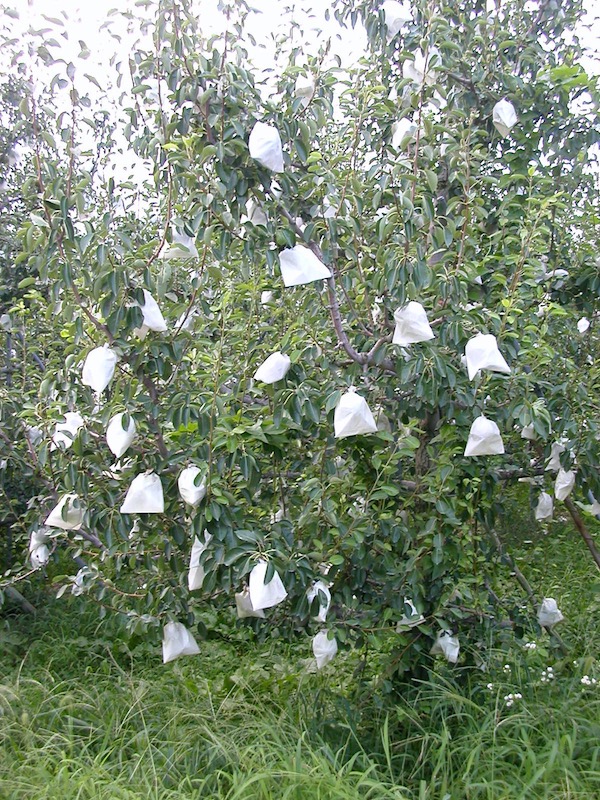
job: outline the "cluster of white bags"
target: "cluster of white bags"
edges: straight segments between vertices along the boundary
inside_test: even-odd
[[[377,425],[365,399],[355,392],[354,388],[351,388],[340,397],[334,413],[334,433],[336,438],[344,438],[350,436],[377,432]]]
[[[164,513],[164,501],[163,490],[160,478],[156,473],[151,471],[138,474],[133,480],[129,488],[124,501],[120,509],[121,513],[133,514],[146,513]]]
[[[540,625],[546,627],[551,627],[564,619],[563,615],[560,610],[559,610],[555,599],[551,598],[544,598],[538,610],[537,618]]]
[[[465,350],[465,355],[468,372],[471,381],[479,371],[483,369],[487,369],[492,371],[510,374],[511,369],[500,352],[497,343],[496,337],[491,334],[478,334],[467,342]]]
[[[333,660],[338,650],[337,640],[334,638],[329,639],[327,631],[321,631],[313,637],[312,648],[316,661],[317,668],[320,669]]]
[[[196,536],[192,546],[188,575],[188,586],[190,592],[201,588],[205,575],[205,571],[203,566],[200,562],[201,555],[204,553],[213,537],[209,532],[205,530],[203,536],[203,541]]]
[[[197,480],[201,473],[201,469],[194,465],[183,469],[178,478],[178,487],[180,495],[184,502],[194,507],[198,505],[205,496],[207,489],[205,480]]]
[[[84,363],[82,371],[82,384],[92,387],[92,390],[99,394],[104,391],[112,379],[114,374],[118,358],[116,353],[106,344],[104,346],[96,348],[89,352]]]
[[[121,458],[134,441],[136,433],[136,426],[133,417],[129,416],[129,420],[126,428],[123,427],[123,420],[126,413],[119,413],[111,418],[108,425],[106,433],[106,439],[108,447],[117,459]]]
[[[459,640],[457,636],[453,635],[446,631],[440,631],[430,651],[431,655],[436,655],[440,654],[444,656],[448,662],[453,664],[457,663],[460,649]]]
[[[308,247],[301,245],[295,245],[294,247],[282,250],[279,254],[280,266],[282,277],[285,287],[289,287],[306,284],[314,281],[331,278],[331,272]]]
[[[47,544],[48,540],[48,533],[47,529],[42,528],[31,532],[29,546],[30,563],[33,569],[39,569],[49,562],[50,552]]]
[[[407,4],[402,3],[397,0],[386,0],[382,5],[380,10],[383,12],[386,29],[386,36],[388,43],[396,36],[404,25],[412,20],[412,16],[410,8]]]
[[[557,500],[564,501],[571,492],[575,484],[575,471],[566,471],[560,468],[555,481],[554,494]]]
[[[465,456],[475,456],[501,454],[505,453],[503,443],[498,426],[495,422],[487,418],[482,415],[474,420],[471,427],[466,447],[464,453]]]
[[[283,379],[291,367],[291,361],[289,357],[278,351],[269,356],[258,368],[254,375],[254,380],[267,384],[273,384]]]
[[[64,414],[65,421],[56,424],[54,433],[52,438],[51,451],[62,445],[66,449],[70,448],[76,435],[84,423],[83,419],[78,412],[68,412]]]
[[[499,133],[503,138],[507,136],[512,128],[517,122],[517,116],[514,106],[508,101],[504,99],[495,104],[493,111],[493,123]]]
[[[44,522],[45,525],[52,528],[59,528],[65,530],[78,530],[82,527],[85,511],[77,494],[64,494],[56,505],[52,510]]]
[[[282,602],[287,596],[287,592],[279,575],[276,570],[270,581],[266,585],[264,581],[269,563],[261,559],[253,568],[250,573],[249,580],[249,597],[253,611],[258,611],[275,606]]]
[[[156,301],[147,289],[143,289],[144,300],[144,304],[140,306],[143,316],[143,322],[141,327],[135,331],[142,340],[147,335],[148,331],[163,332],[167,332],[167,325]]]
[[[240,592],[235,594],[236,607],[237,611],[237,616],[241,619],[249,617],[264,618],[265,615],[263,610],[255,610],[252,605],[248,588],[246,587]]]
[[[395,345],[406,346],[411,344],[429,340],[434,338],[434,334],[429,324],[426,312],[423,306],[419,302],[411,301],[405,306],[394,311],[395,328],[392,341]]]
[[[538,521],[543,521],[551,519],[553,514],[553,500],[552,496],[545,492],[541,492],[538,501],[535,512],[535,519]]]
[[[163,663],[165,664],[181,656],[188,655],[196,655],[201,652],[194,638],[188,629],[182,623],[176,622],[169,622],[164,626],[163,633],[162,649],[163,653]]]
[[[331,602],[331,594],[329,589],[325,582],[317,579],[307,591],[307,599],[310,607],[317,596],[319,600],[319,611],[315,619],[320,622],[325,623]]]
[[[275,127],[259,121],[255,125],[250,134],[248,143],[250,156],[268,169],[274,172],[284,172],[282,145],[278,130]]]

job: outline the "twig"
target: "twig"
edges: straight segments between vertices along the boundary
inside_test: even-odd
[[[581,535],[597,566],[600,570],[600,553],[591,535],[587,529],[572,500],[568,497],[563,501],[568,510],[575,526]]]
[[[502,543],[496,531],[490,528],[489,531],[496,546],[498,552],[501,558],[510,568],[519,584],[526,593],[530,603],[534,609],[539,605],[534,592],[531,586],[515,562],[511,555],[504,550]],[[569,651],[559,634],[555,632],[551,626],[541,626],[555,639],[559,646],[565,656]]]

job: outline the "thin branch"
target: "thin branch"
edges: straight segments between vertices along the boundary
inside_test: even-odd
[[[600,570],[600,553],[591,535],[587,529],[576,507],[571,499],[568,497],[563,501],[568,510],[575,526],[581,535],[597,566]]]
[[[352,345],[344,329],[336,288],[335,277],[332,269],[332,276],[327,281],[330,314],[338,340],[349,357],[355,362],[362,365],[373,365],[395,374],[394,361],[389,358],[383,359],[379,364],[375,364],[373,350],[369,353],[359,353]],[[288,210],[279,202],[269,188],[265,187],[266,191],[277,204],[280,211],[300,238],[304,239],[302,230]],[[307,242],[308,246],[321,262],[324,263],[324,257],[321,249],[315,241],[311,240]]]
[[[530,603],[535,610],[539,605],[536,596],[531,586],[515,562],[511,555],[504,550],[502,543],[497,533],[494,529],[490,528],[489,531],[496,546],[496,548],[501,558],[510,568],[519,584],[526,593]],[[541,626],[547,631],[549,635],[555,639],[564,654],[568,654],[569,650],[560,636],[551,626]]]

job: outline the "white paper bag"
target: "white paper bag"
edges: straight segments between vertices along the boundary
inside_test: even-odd
[[[278,351],[269,356],[259,367],[254,374],[254,380],[262,382],[266,384],[272,384],[283,379],[291,367],[291,361],[289,357]]]
[[[92,390],[99,394],[104,391],[112,379],[114,374],[117,361],[117,354],[107,345],[93,349],[88,353],[82,371],[82,384],[92,387]]]
[[[491,334],[478,334],[467,342],[465,350],[465,356],[470,380],[472,380],[480,369],[486,369],[507,374],[510,374],[511,369],[500,352],[498,348],[496,337]]]
[[[521,433],[521,438],[527,440],[533,441],[537,438],[533,424],[523,426]]]
[[[396,632],[400,632],[403,630],[417,626],[425,622],[424,616],[418,612],[412,601],[408,599],[404,599],[404,605],[408,605],[409,609],[409,615],[405,613],[396,625]]]
[[[203,536],[203,541],[196,536],[193,543],[190,559],[188,578],[188,586],[190,592],[201,588],[205,575],[204,567],[200,562],[200,558],[208,546],[213,537],[209,532],[205,530]]]
[[[331,277],[330,271],[311,250],[303,245],[296,245],[292,248],[284,249],[279,253],[280,267],[284,285],[288,287],[305,284],[318,280],[327,279]]]
[[[386,33],[387,41],[390,42],[399,32],[404,25],[412,20],[412,15],[409,6],[395,0],[386,0],[381,7],[381,11],[383,11],[386,28]]]
[[[337,642],[335,638],[329,639],[327,631],[321,631],[313,637],[312,648],[316,661],[317,668],[320,669],[333,660],[338,650]]]
[[[70,448],[73,443],[73,440],[84,423],[82,418],[78,412],[67,412],[64,416],[66,421],[57,423],[56,422],[55,431],[52,438],[51,451],[62,445],[66,449]]]
[[[417,130],[417,126],[412,121],[405,117],[392,124],[392,138],[391,145],[397,150],[401,150],[405,144],[413,140]]]
[[[565,446],[560,442],[556,442],[551,445],[551,454],[547,464],[544,471],[551,471],[558,472],[561,468],[560,456],[565,450]]]
[[[495,104],[493,111],[493,123],[499,133],[502,137],[506,137],[512,128],[517,122],[517,116],[514,106],[508,101],[504,99]]]
[[[560,468],[555,481],[554,494],[555,498],[560,501],[564,501],[566,499],[573,489],[575,484],[575,471],[566,471]]]
[[[129,488],[124,501],[119,512],[128,514],[151,513],[164,513],[164,503],[163,490],[160,478],[156,473],[152,471],[138,474],[132,482]]]
[[[445,630],[438,633],[437,638],[430,651],[431,655],[444,655],[448,662],[453,664],[457,663],[460,649],[458,636],[454,636]]]
[[[253,610],[257,611],[277,605],[287,598],[287,592],[276,570],[271,580],[265,585],[264,580],[266,574],[268,565],[266,561],[261,560],[255,565],[250,573],[249,580],[249,592],[250,600]]]
[[[326,621],[326,617],[331,603],[331,594],[325,582],[317,579],[307,591],[307,597],[310,608],[315,598],[319,598],[319,611],[315,619],[323,623]]]
[[[538,610],[537,618],[540,625],[546,627],[551,627],[564,619],[563,615],[560,610],[559,610],[555,599],[551,598],[544,598]]]
[[[313,78],[310,74],[306,76],[298,76],[297,80],[296,80],[294,93],[296,98],[301,98],[302,100],[301,104],[304,108],[308,106],[315,92],[315,83]]]
[[[136,433],[136,426],[132,416],[129,417],[127,428],[123,429],[123,419],[126,413],[119,413],[111,418],[107,427],[106,436],[107,446],[118,460],[127,450],[134,441]]]
[[[196,466],[189,466],[182,470],[178,478],[178,487],[182,500],[195,508],[201,501],[205,497],[207,489],[205,479],[197,483],[196,479],[201,473],[201,469]]]
[[[589,328],[590,326],[590,322],[586,317],[582,317],[578,322],[577,325],[578,332],[582,334],[586,332]]]
[[[250,135],[248,144],[249,148],[250,156],[264,166],[274,172],[284,172],[284,167],[281,138],[278,131],[275,127],[259,121],[255,125]]]
[[[77,494],[64,494],[56,505],[52,510],[44,522],[45,525],[52,528],[59,528],[65,530],[77,530],[81,528],[83,521],[85,511]]]
[[[394,318],[396,325],[392,341],[395,345],[406,346],[411,344],[429,340],[434,338],[434,334],[429,324],[426,312],[423,306],[419,302],[411,301],[406,306],[397,309],[394,313]]]
[[[167,331],[167,325],[156,301],[147,289],[143,289],[144,301],[144,305],[140,306],[143,316],[143,323],[141,328],[137,330],[141,338],[144,338],[148,330],[159,332],[163,332]]]
[[[193,331],[197,319],[200,315],[200,311],[195,308],[184,311],[177,320],[175,324],[175,328],[180,331]]]
[[[43,430],[36,426],[30,426],[26,424],[25,427],[25,435],[28,440],[33,447],[37,446],[41,442],[43,438]]]
[[[241,619],[249,617],[261,618],[265,618],[264,610],[257,610],[253,609],[248,588],[246,586],[243,591],[235,594],[236,607],[237,611],[237,616]]]
[[[544,521],[552,518],[553,512],[553,498],[547,492],[542,492],[539,497],[535,512],[535,519],[538,521]]]
[[[29,546],[30,562],[33,569],[38,569],[46,565],[50,558],[50,552],[47,545],[48,539],[48,530],[42,527],[41,529],[32,531],[30,537]]]
[[[424,83],[431,84],[435,82],[435,75],[432,73],[441,66],[439,50],[433,47],[428,50],[427,60],[422,50],[417,50],[414,55],[414,60],[405,59],[402,66],[403,77],[412,81],[420,85]],[[432,61],[436,63],[433,66]]]
[[[164,625],[162,646],[163,654],[163,665],[181,656],[199,654],[200,650],[194,638],[188,629],[182,624],[178,622],[170,622]]]
[[[194,237],[174,231],[171,245],[165,242],[159,254],[163,260],[173,260],[198,259],[199,257]]]
[[[334,433],[336,438],[343,438],[356,435],[373,433],[377,432],[377,425],[365,399],[352,388],[341,396],[335,409],[334,418]]]
[[[498,426],[495,422],[482,416],[475,419],[471,427],[467,443],[464,454],[466,456],[475,456],[501,454],[505,453],[503,443]]]
[[[274,298],[274,295],[272,291],[266,290],[261,293],[260,301],[261,305],[266,305],[272,302]]]
[[[246,204],[246,215],[249,222],[255,226],[261,225],[266,226],[268,222],[268,217],[259,205],[253,200],[248,200]]]

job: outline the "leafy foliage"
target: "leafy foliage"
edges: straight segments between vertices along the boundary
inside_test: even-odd
[[[561,464],[577,468],[577,499],[600,493],[598,470],[598,230],[591,148],[597,140],[597,82],[578,65],[581,49],[561,38],[580,16],[578,3],[563,3],[557,16],[547,3],[502,2],[492,15],[470,0],[415,2],[411,21],[389,42],[379,2],[334,2],[331,9],[341,26],[365,22],[369,52],[345,69],[326,41],[299,51],[292,38],[277,40],[275,76],[252,67],[245,31],[246,3],[222,3],[227,26],[221,35],[206,36],[187,2],[163,0],[147,4],[152,37],[134,47],[128,64],[132,88],[122,94],[123,135],[131,152],[152,169],[151,180],[133,183],[110,174],[122,141],[95,104],[95,81],[70,62],[52,90],[68,89],[70,109],[42,126],[38,98],[29,101],[35,139],[28,185],[38,205],[20,229],[22,256],[38,279],[14,313],[25,332],[34,319],[46,346],[46,371],[39,386],[29,373],[7,398],[6,413],[43,432],[39,446],[20,439],[10,457],[13,468],[38,477],[38,489],[21,521],[23,534],[37,528],[63,493],[76,493],[87,511],[81,531],[53,532],[51,573],[61,589],[87,593],[102,609],[121,612],[136,635],[173,617],[205,633],[260,559],[268,561],[267,582],[277,569],[290,596],[263,621],[248,621],[262,637],[318,629],[305,593],[325,573],[334,597],[329,619],[339,640],[378,646],[414,603],[425,623],[397,632],[396,670],[418,672],[440,630],[459,632],[467,660],[479,661],[492,636],[512,621],[489,583],[498,567],[498,488],[507,480],[525,476],[541,480],[553,442],[564,440]],[[349,386],[356,387],[379,417],[378,433],[338,440],[333,435],[334,408]],[[284,290],[278,252],[304,243],[331,269],[332,279]],[[118,512],[128,485],[145,470],[161,476],[165,514],[136,517]],[[471,382],[461,362],[466,343],[479,332],[495,335],[512,373],[480,372]],[[392,343],[394,311],[413,299],[424,305],[436,338],[402,349]],[[283,142],[285,169],[276,176],[249,155],[247,137],[258,119],[276,127]],[[100,398],[81,381],[81,364],[90,350],[105,343],[118,355],[117,373]],[[506,454],[469,459],[462,456],[472,421],[483,413],[500,427]],[[103,440],[108,422],[119,411],[136,422],[138,438],[116,468]],[[208,491],[196,510],[186,508],[177,493],[177,475],[188,464],[198,464]],[[292,366],[285,379],[268,387],[251,380],[256,369],[274,350],[289,354]],[[187,564],[194,536],[213,536],[200,559],[206,574],[200,593],[186,590]],[[157,299],[169,330],[140,337],[145,289]],[[504,97],[516,105],[519,123],[502,139],[492,123],[493,107]],[[55,424],[76,409],[86,420],[67,447],[51,443]],[[48,66],[63,69],[43,31],[35,53]],[[78,153],[91,127],[101,160],[92,162]],[[313,97],[296,94],[297,76],[313,76]],[[414,129],[399,140],[393,124],[409,117]],[[249,202],[263,210],[267,221],[255,225]],[[575,326],[582,313],[592,323],[584,335]],[[521,439],[523,426],[533,426],[534,442]]]

